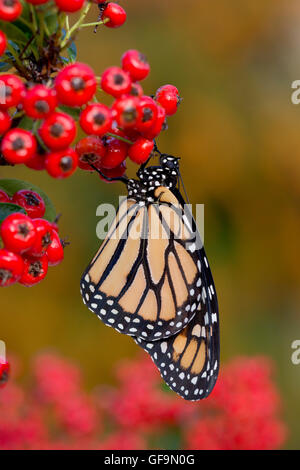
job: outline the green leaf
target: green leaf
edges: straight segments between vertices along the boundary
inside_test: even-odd
[[[67,50],[68,55],[71,62],[75,62],[77,57],[77,49],[75,44],[73,40],[70,46]]]
[[[34,120],[26,116],[24,116],[21,120],[18,125],[18,128],[21,128],[27,130],[33,130]]]
[[[68,114],[75,119],[78,120],[78,119],[80,115],[80,108],[66,106],[64,105],[60,105],[59,107],[61,111],[62,111]]]
[[[23,181],[15,179],[0,179],[0,189],[3,189],[9,196],[13,196],[14,193],[22,189],[32,190],[36,192],[43,198],[46,208],[44,218],[51,222],[55,220],[56,216],[56,212],[52,202],[48,196],[38,187],[30,183]]]
[[[12,67],[12,65],[8,63],[4,62],[0,62],[0,73],[3,72],[5,72],[11,69]]]
[[[17,25],[10,22],[0,21],[0,29],[9,37],[13,38],[14,42],[24,44],[24,46],[27,42],[29,38],[29,36],[21,29]]]
[[[55,33],[58,27],[58,23],[57,18],[58,18],[57,13],[50,12],[48,15],[44,16],[44,20],[46,24],[48,30],[50,34],[51,35]]]
[[[15,204],[11,203],[0,203],[0,225],[6,217],[13,213],[20,212],[24,214],[27,214],[25,210],[21,207]]]

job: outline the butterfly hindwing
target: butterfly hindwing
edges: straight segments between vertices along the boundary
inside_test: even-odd
[[[219,368],[219,324],[217,299],[211,274],[203,248],[198,251],[199,260],[201,264],[202,279],[201,294],[201,301],[193,318],[183,330],[175,335],[162,341],[150,342],[137,338],[136,343],[149,353],[160,372],[163,379],[172,390],[187,400],[199,400],[207,397],[212,390],[217,379]]]

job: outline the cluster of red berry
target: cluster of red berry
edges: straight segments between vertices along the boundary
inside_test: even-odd
[[[65,450],[86,449],[122,450],[139,449],[189,449],[238,450],[255,449],[263,450],[280,448],[285,442],[289,432],[282,415],[282,398],[274,377],[274,364],[264,357],[244,357],[235,359],[224,365],[216,387],[207,402],[186,402],[173,393],[168,393],[161,385],[160,375],[147,356],[117,363],[115,367],[115,386],[102,382],[88,392],[79,366],[57,355],[44,353],[37,356],[28,371],[25,383],[21,379],[20,360],[11,357],[12,379],[0,393],[0,450],[33,449]]]
[[[112,2],[105,1],[101,2],[92,0],[101,6],[102,14],[102,20],[107,20],[103,23],[108,27],[114,28],[121,26],[126,20],[126,12],[119,4]],[[13,22],[18,19],[21,14],[23,9],[22,4],[19,0],[0,0],[0,20]],[[86,0],[55,0],[55,3],[58,9],[63,12],[71,13],[79,11],[83,6]],[[36,6],[48,3],[51,0],[26,0],[26,2]]]
[[[16,212],[12,213],[5,218],[0,227],[0,234],[4,248],[0,248],[0,287],[5,287],[18,282],[23,285],[30,286],[36,284],[46,277],[48,266],[54,266],[58,264],[63,260],[64,254],[63,245],[58,234],[58,227],[56,223],[51,223],[43,218],[45,211],[45,204],[41,196],[36,192],[29,190],[19,190],[10,198],[6,191],[0,190],[0,202],[6,202],[16,204],[27,213]]]
[[[143,54],[136,50],[128,50],[122,57],[122,68],[116,66],[110,67],[103,72],[100,83],[102,90],[113,97],[114,101],[110,107],[99,103],[88,104],[81,113],[79,120],[81,127],[88,136],[77,143],[76,150],[79,156],[79,166],[83,169],[90,170],[89,162],[100,169],[104,175],[112,177],[122,175],[125,171],[125,160],[127,156],[135,163],[142,164],[148,159],[154,148],[154,140],[166,126],[166,117],[175,113],[180,100],[178,89],[171,85],[166,85],[158,89],[154,98],[144,94],[140,81],[144,80],[150,72],[150,66]],[[66,68],[71,69],[73,65]]]
[[[121,26],[125,23],[127,16],[126,12],[119,4],[105,0],[104,1],[98,0],[88,0],[89,1],[98,4],[100,12],[99,19],[103,25],[109,28],[117,28]],[[14,22],[18,20],[24,9],[20,0],[0,0],[0,20],[4,22]],[[56,7],[58,12],[71,13],[79,11],[83,7],[86,2],[86,0],[55,0]],[[0,30],[0,55],[4,54],[7,48],[7,38],[4,32]],[[51,2],[48,0],[25,0],[26,4],[30,4],[37,7]],[[17,32],[16,29],[12,29],[13,34]]]
[[[145,162],[154,148],[154,140],[165,126],[166,117],[175,113],[180,99],[177,88],[171,85],[166,85],[158,89],[154,98],[144,95],[142,87],[139,82],[147,77],[150,71],[150,67],[144,56],[136,50],[129,50],[122,56],[122,67],[110,67],[103,72],[100,82],[102,90],[115,98],[111,108],[99,102],[90,102],[95,98],[98,82],[93,70],[86,64],[77,62],[66,66],[60,70],[55,79],[53,87],[49,87],[43,84],[24,84],[20,78],[13,74],[1,75],[2,86],[5,87],[5,100],[0,105],[0,133],[3,137],[1,143],[1,153],[8,164],[18,164],[23,163],[32,169],[41,170],[45,168],[53,178],[64,178],[70,176],[78,166],[83,169],[91,170],[90,162],[107,176],[121,176],[125,171],[125,160],[127,156],[138,165]],[[28,117],[35,120],[39,127],[35,133],[18,127],[12,127],[13,120],[8,111],[15,108],[19,109]],[[60,110],[59,105],[80,110],[79,123],[82,129],[88,136],[77,143],[76,150],[71,147],[77,132],[75,119],[69,114]]]

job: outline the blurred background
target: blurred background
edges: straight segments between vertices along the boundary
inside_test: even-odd
[[[152,94],[162,84],[171,83],[177,86],[184,100],[175,116],[169,119],[169,129],[159,137],[159,150],[181,156],[181,170],[191,203],[205,203],[205,242],[219,298],[221,322],[221,357],[223,364],[237,356],[267,355],[276,363],[276,378],[283,400],[283,415],[290,431],[286,448],[300,448],[300,367],[291,363],[291,343],[300,337],[300,183],[300,107],[291,103],[292,82],[300,78],[300,2],[279,0],[252,1],[220,0],[215,3],[198,1],[124,0],[122,4],[128,13],[127,23],[117,31],[101,27],[95,36],[91,30],[82,31],[77,43],[80,61],[88,62],[99,76],[106,66],[119,64],[122,53],[129,48],[136,48],[145,53],[151,65],[151,74],[143,84],[146,94]],[[30,181],[45,190],[61,215],[60,233],[71,241],[63,263],[49,272],[46,281],[31,289],[16,286],[1,290],[0,338],[6,342],[8,350],[22,359],[24,381],[32,357],[42,350],[53,349],[81,365],[89,389],[100,383],[114,383],[113,366],[122,358],[134,358],[138,352],[134,341],[104,326],[82,303],[78,287],[81,274],[100,245],[95,233],[97,221],[96,208],[101,202],[116,202],[125,189],[119,184],[105,184],[96,175],[80,171],[66,181],[55,181],[44,173],[35,172],[22,166],[17,169],[1,169],[1,177],[15,177]],[[98,11],[96,6],[89,18],[94,22]]]

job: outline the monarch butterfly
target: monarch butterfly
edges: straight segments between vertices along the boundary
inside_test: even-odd
[[[199,400],[208,396],[216,383],[219,369],[219,319],[217,298],[213,279],[195,222],[179,190],[179,158],[160,153],[160,166],[142,165],[137,173],[137,179],[117,178],[127,185],[128,195],[120,204],[116,217],[105,239],[81,278],[81,293],[84,303],[107,325],[124,334],[132,336],[136,343],[149,353],[168,386],[186,400]]]

